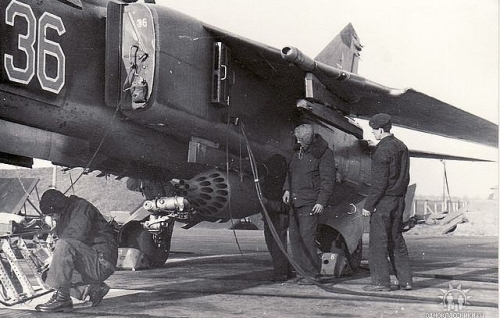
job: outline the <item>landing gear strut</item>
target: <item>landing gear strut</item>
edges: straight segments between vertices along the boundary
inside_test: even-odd
[[[318,234],[317,239],[318,247],[324,255],[327,253],[336,254],[335,259],[336,263],[333,269],[333,275],[339,277],[351,275],[359,269],[361,263],[362,253],[362,239],[360,238],[355,250],[351,254],[349,251],[346,243],[343,237],[339,232],[327,225],[320,225],[318,228]],[[323,262],[328,262],[328,259],[323,259]]]
[[[145,229],[140,221],[132,221],[124,225],[120,231],[119,240],[119,247],[134,248],[142,252],[150,267],[159,267],[163,266],[168,258],[170,251],[171,241],[174,225],[175,224],[174,220],[168,220],[166,226],[161,228],[156,232],[151,232]]]

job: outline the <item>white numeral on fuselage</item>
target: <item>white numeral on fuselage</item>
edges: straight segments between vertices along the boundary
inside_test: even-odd
[[[66,32],[64,25],[61,18],[50,13],[45,12],[38,20],[38,33],[37,30],[37,21],[33,12],[30,6],[16,0],[12,0],[6,9],[5,18],[5,23],[13,27],[17,16],[25,19],[27,27],[26,34],[19,34],[18,39],[18,49],[24,53],[26,57],[26,65],[23,67],[17,67],[14,63],[14,55],[4,54],[4,66],[10,81],[16,82],[28,85],[34,76],[36,70],[37,77],[41,86],[44,90],[58,94],[65,84],[65,55],[59,43],[47,39],[47,29],[54,29],[60,36]],[[46,73],[47,62],[47,56],[51,56],[56,59],[57,68],[55,77],[51,77]],[[35,51],[35,43],[38,38],[38,44]]]

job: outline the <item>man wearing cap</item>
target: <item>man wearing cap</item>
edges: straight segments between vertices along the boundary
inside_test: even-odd
[[[412,276],[409,263],[408,250],[402,234],[403,213],[405,208],[405,197],[409,180],[409,158],[408,149],[404,143],[396,138],[390,131],[392,127],[391,116],[387,114],[381,113],[372,117],[369,122],[376,140],[380,140],[372,154],[371,173],[371,187],[364,205],[363,216],[370,216],[369,251],[369,263],[371,278],[371,285],[365,286],[364,291],[391,291],[390,274],[391,265],[398,281],[397,289],[412,290]],[[391,264],[387,260],[388,255]]]
[[[292,206],[290,216],[289,235],[293,258],[307,276],[311,278],[318,278],[321,264],[317,254],[316,237],[319,218],[332,194],[335,181],[335,165],[333,151],[329,148],[328,144],[319,134],[315,134],[312,124],[303,124],[295,128],[295,136],[300,146],[293,155],[289,167],[289,171],[284,184],[283,202]],[[298,284],[312,284],[311,280],[302,278],[298,280]]]
[[[74,307],[70,296],[83,300],[88,296],[93,306],[97,306],[110,289],[104,282],[114,271],[118,255],[118,251],[114,229],[104,218],[97,208],[86,200],[73,195],[68,197],[56,189],[51,189],[44,192],[40,201],[40,209],[43,214],[51,217],[56,220],[55,232],[58,238],[55,245],[52,259],[45,283],[56,291],[48,302],[35,307],[36,311],[52,312],[70,311]],[[81,276],[81,282],[73,275],[75,271]]]

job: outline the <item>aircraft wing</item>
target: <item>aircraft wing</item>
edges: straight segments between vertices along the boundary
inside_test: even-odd
[[[413,89],[394,89],[371,81],[360,76],[309,58],[296,49],[291,47],[280,50],[244,38],[203,23],[204,28],[231,48],[231,53],[235,61],[259,76],[266,79],[272,79],[273,86],[281,87],[280,92],[304,90],[304,75],[308,72],[313,73],[329,92],[335,96],[336,103],[331,103],[332,107],[340,111],[345,115],[368,119],[375,114],[383,112],[392,115],[394,125],[418,131],[481,144],[498,148],[498,125]]]
[[[388,94],[368,95],[362,96],[358,102],[349,105],[350,113],[356,115],[361,118],[367,119],[376,114],[382,112],[390,114],[395,125],[414,130],[477,143],[494,147],[498,147],[498,126],[491,122],[412,89],[409,89],[397,95]]]
[[[231,49],[231,55],[235,63],[250,71],[260,78],[272,80],[272,85],[279,87],[288,87],[287,90],[292,90],[299,91],[303,90],[305,73],[302,69],[295,67],[281,57],[281,53],[279,49],[254,41],[213,26],[203,23],[203,27],[216,39],[220,40]]]

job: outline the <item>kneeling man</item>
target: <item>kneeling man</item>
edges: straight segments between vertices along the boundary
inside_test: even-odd
[[[115,270],[118,254],[118,249],[113,227],[107,222],[98,209],[86,200],[73,195],[67,197],[58,190],[50,189],[43,194],[39,204],[42,214],[52,216],[56,221],[55,232],[58,238],[56,242],[52,260],[45,283],[50,287],[56,290],[52,297],[47,303],[35,306],[37,311],[50,312],[70,311],[73,307],[71,296],[82,300],[89,296],[92,306],[98,305],[110,289],[104,282]],[[76,281],[73,275],[75,271],[81,275],[81,281]]]

